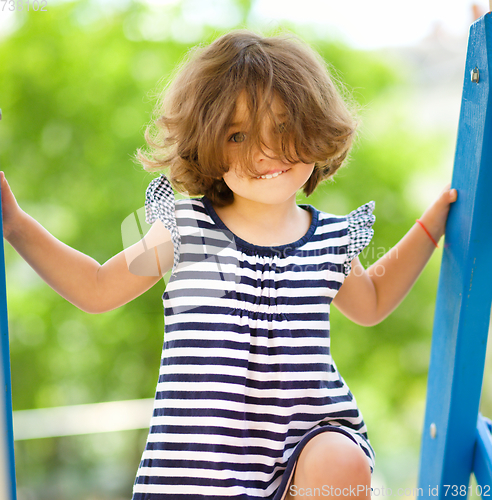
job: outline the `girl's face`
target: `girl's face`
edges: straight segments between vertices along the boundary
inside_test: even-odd
[[[273,153],[267,146],[263,152],[256,147],[253,153],[254,170],[260,175],[251,175],[242,165],[239,144],[249,139],[244,125],[248,122],[249,114],[245,98],[242,94],[238,100],[234,117],[233,124],[229,130],[227,136],[226,153],[230,167],[223,177],[226,184],[234,194],[234,198],[240,197],[252,201],[265,204],[278,204],[290,201],[295,201],[295,195],[309,179],[314,169],[314,163],[307,164],[303,163],[288,163],[279,158],[275,158]],[[265,124],[262,131],[263,142],[268,146],[276,140],[270,124]],[[277,98],[273,100],[272,109],[277,118],[281,120],[283,108],[280,100]]]

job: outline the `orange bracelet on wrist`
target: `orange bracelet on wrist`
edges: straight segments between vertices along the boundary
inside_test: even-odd
[[[431,234],[424,225],[421,220],[417,219],[416,220],[416,221],[422,228],[426,233],[431,240],[437,249],[438,248],[439,248],[438,244]]]

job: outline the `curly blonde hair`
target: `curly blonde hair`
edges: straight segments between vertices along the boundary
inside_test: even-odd
[[[205,48],[196,48],[181,68],[173,82],[162,94],[155,110],[156,119],[144,134],[150,149],[146,152],[138,150],[137,157],[147,171],[160,171],[169,167],[169,177],[175,188],[192,196],[206,195],[215,205],[223,206],[233,202],[233,194],[222,179],[229,167],[225,153],[228,131],[233,121],[239,95],[245,95],[249,112],[248,136],[253,138],[255,147],[264,148],[260,130],[266,119],[278,126],[278,117],[271,111],[273,99],[280,99],[283,109],[278,145],[275,154],[290,163],[314,163],[316,167],[303,189],[308,197],[322,180],[332,177],[346,158],[355,135],[356,121],[319,55],[293,35],[266,37],[244,30],[237,30],[222,36]],[[245,167],[253,171],[252,142],[241,144]]]

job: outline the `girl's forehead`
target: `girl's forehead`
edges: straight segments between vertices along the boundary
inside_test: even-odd
[[[233,120],[235,124],[242,123],[248,121],[250,114],[249,108],[245,94],[241,93],[238,98],[236,102],[234,115]]]
[[[233,125],[237,125],[248,122],[250,118],[250,109],[247,98],[244,92],[239,95],[239,96],[236,102],[234,115],[233,118]],[[285,114],[285,107],[282,101],[278,96],[274,96],[270,108],[274,116],[279,117]]]

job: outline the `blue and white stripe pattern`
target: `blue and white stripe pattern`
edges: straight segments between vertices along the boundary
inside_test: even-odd
[[[175,211],[180,237],[179,262],[164,293],[165,332],[163,353],[150,432],[135,483],[133,500],[228,500],[281,499],[298,456],[305,443],[320,431],[342,432],[361,446],[373,467],[374,455],[367,437],[365,425],[352,395],[337,369],[330,352],[330,304],[350,270],[349,261],[372,239],[373,201],[346,216],[333,216],[305,206],[312,213],[312,223],[306,235],[292,244],[275,247],[254,246],[236,237],[227,230],[206,198],[177,201]],[[148,188],[156,192],[160,183],[156,182]]]

